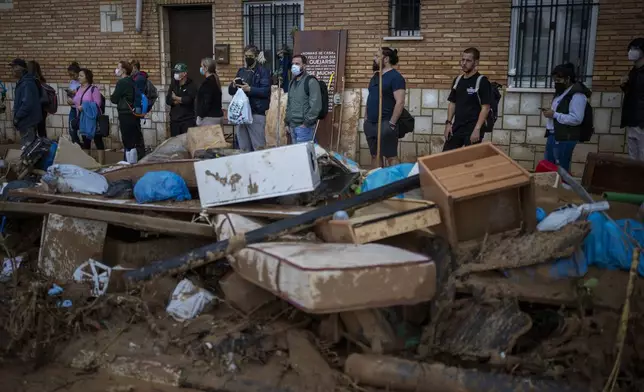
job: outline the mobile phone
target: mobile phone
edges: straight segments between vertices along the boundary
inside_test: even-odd
[[[243,83],[243,79],[238,77],[234,79],[234,83],[237,85],[242,85]]]
[[[541,111],[545,111],[548,109],[541,107],[538,109]]]

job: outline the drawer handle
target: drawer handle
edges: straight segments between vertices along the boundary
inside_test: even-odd
[[[474,164],[472,163],[467,163],[464,165],[466,168],[470,168],[474,166]]]
[[[484,173],[478,173],[473,177],[480,178],[484,176]]]

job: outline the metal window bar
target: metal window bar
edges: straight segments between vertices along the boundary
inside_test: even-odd
[[[389,36],[416,36],[420,35],[420,6],[421,0],[389,0],[389,13],[390,27]]]
[[[302,30],[302,22],[303,12],[301,3],[275,2],[267,2],[265,3],[252,3],[246,4],[244,10],[245,44],[252,44],[257,46],[263,52],[267,60],[265,66],[274,71],[276,71],[279,66],[278,52],[285,46],[292,50],[294,45],[294,40],[291,32],[295,29]]]
[[[588,59],[591,28],[593,12],[599,4],[596,0],[514,0],[512,6],[513,18],[516,22],[516,36],[514,62],[511,66],[515,72],[509,76],[513,79],[512,83],[514,87],[531,88],[552,88],[553,82],[550,72],[555,66],[562,63],[569,62],[575,64],[579,82],[589,82],[593,76],[587,73],[589,62],[593,59]]]

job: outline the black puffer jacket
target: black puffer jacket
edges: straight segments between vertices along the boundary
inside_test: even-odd
[[[644,66],[637,68],[633,67],[629,73],[628,82],[622,85],[621,87],[625,94],[623,102],[622,114],[620,128],[631,127],[644,127]]]

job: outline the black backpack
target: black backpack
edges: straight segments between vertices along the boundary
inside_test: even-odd
[[[499,105],[501,98],[501,93],[502,85],[495,82],[491,82],[491,92],[492,96],[491,98],[490,109],[486,120],[481,130],[481,137],[483,134],[492,132],[495,124],[498,118],[499,109]],[[480,74],[476,81],[475,89],[480,103],[481,102],[479,93],[480,83],[484,76]],[[455,89],[462,78],[462,75],[458,76],[454,85],[452,89]]]
[[[593,108],[590,103],[590,99],[588,99],[585,109],[584,114],[584,118],[581,124],[580,138],[579,142],[586,142],[590,141],[594,133],[594,119]]]
[[[325,118],[328,112],[329,101],[328,88],[325,82],[319,80],[311,75],[307,75],[304,80],[305,85],[304,86],[307,97],[309,94],[309,79],[312,78],[316,80],[320,86],[322,105],[318,118],[320,120]]]

